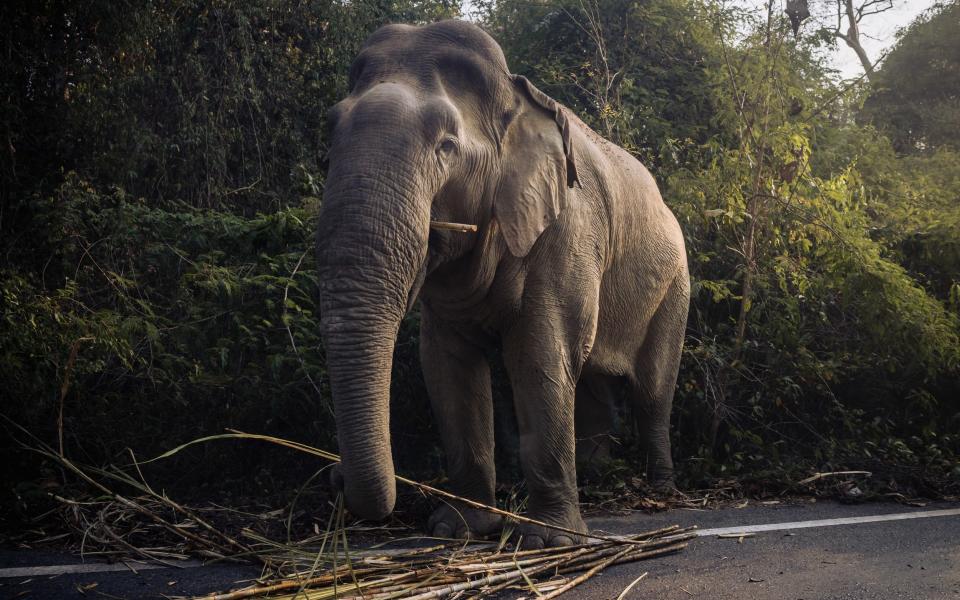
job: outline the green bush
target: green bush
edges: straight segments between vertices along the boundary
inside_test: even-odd
[[[56,446],[62,429],[65,452],[92,463],[128,460],[128,446],[142,458],[229,427],[277,435],[335,449],[336,441],[318,324],[313,242],[326,151],[325,110],[346,93],[346,70],[366,35],[385,21],[424,22],[457,13],[449,0],[330,2],[156,0],[131,7],[111,2],[5,4],[0,10],[7,61],[0,79],[4,149],[0,154],[0,251],[0,385],[5,392],[2,412]],[[876,90],[836,88],[813,39],[795,41],[785,20],[745,19],[710,2],[592,0],[588,2],[499,0],[478,4],[483,24],[499,39],[514,71],[522,73],[651,166],[686,235],[694,293],[674,413],[675,450],[683,485],[701,485],[726,476],[782,478],[829,466],[882,463],[960,481],[960,366],[960,157],[948,147],[900,157],[880,129],[857,124],[860,104]],[[247,494],[304,480],[318,465],[251,444],[204,445],[156,468],[159,479],[187,487],[232,479]],[[401,325],[394,362],[392,410],[395,454],[400,472],[436,475],[442,462],[417,359],[417,312]],[[499,463],[516,473],[510,391],[501,368],[494,366]],[[18,461],[5,481],[37,479],[36,462]],[[638,443],[626,431],[620,457],[639,468]]]

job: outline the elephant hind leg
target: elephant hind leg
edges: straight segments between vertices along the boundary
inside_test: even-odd
[[[599,375],[584,375],[577,384],[575,398],[575,424],[577,469],[579,473],[586,473],[600,468],[610,459],[611,447],[615,442],[614,433],[617,429],[618,389],[623,379]]]
[[[689,307],[689,285],[688,276],[685,268],[672,282],[663,300],[651,320],[642,346],[639,353],[631,389],[639,430],[647,451],[647,479],[656,489],[667,490],[674,488],[674,474],[670,438],[670,417],[685,335],[687,315]]]

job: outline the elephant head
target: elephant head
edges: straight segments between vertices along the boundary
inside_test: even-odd
[[[391,25],[377,30],[366,42],[350,70],[350,94],[328,113],[332,142],[317,243],[322,328],[342,459],[340,471],[347,507],[361,518],[380,519],[392,512],[396,493],[389,430],[389,389],[392,354],[400,321],[417,297],[421,285],[432,269],[470,252],[478,235],[430,231],[431,219],[481,224],[481,234],[501,236],[512,256],[526,256],[540,234],[567,204],[567,188],[577,180],[566,115],[557,104],[522,77],[511,76],[499,45],[479,28],[465,22],[445,21],[422,27]]]

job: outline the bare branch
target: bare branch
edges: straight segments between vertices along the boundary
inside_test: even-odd
[[[860,22],[864,17],[889,11],[895,7],[894,0],[835,0],[831,0],[827,3],[836,8],[836,24],[833,28],[832,35],[837,39],[841,40],[856,53],[863,67],[868,79],[873,76],[873,65],[861,41],[864,36],[860,30]],[[843,27],[845,20],[847,27]]]
[[[865,16],[886,12],[894,8],[893,0],[867,0],[856,10],[858,23]]]

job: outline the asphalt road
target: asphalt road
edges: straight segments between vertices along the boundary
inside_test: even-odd
[[[796,505],[764,505],[703,511],[675,510],[651,515],[639,513],[630,515],[587,519],[592,528],[622,534],[650,529],[669,524],[698,524],[705,533],[680,554],[609,569],[569,594],[570,599],[615,599],[626,586],[644,572],[650,573],[632,589],[627,598],[657,598],[662,600],[723,599],[779,600],[960,599],[960,504],[935,503],[920,509],[893,504],[846,505],[820,502]],[[0,598],[156,598],[204,593],[231,588],[260,574],[256,568],[228,565],[145,569],[136,565],[129,569],[81,573],[59,573],[66,568],[119,568],[115,565],[83,564],[77,557],[29,551],[0,550]],[[830,524],[809,522],[922,513],[947,510],[953,514],[908,519]],[[746,538],[718,538],[713,529],[732,528],[738,531],[764,524],[780,524]]]
[[[643,571],[649,571],[649,577],[638,584],[631,596],[635,598],[657,598],[662,600],[723,599],[781,600],[960,599],[960,515],[881,522],[873,522],[758,532],[742,540],[705,535],[682,553],[646,563],[614,567],[580,589],[580,598],[616,598],[622,589]],[[960,508],[960,504],[940,504],[919,508],[879,504],[850,506],[833,503],[820,503],[797,506],[772,506],[704,512],[672,511],[648,517],[642,523],[698,524],[703,529],[856,517]],[[626,534],[631,526],[629,518],[593,519],[591,526]]]

